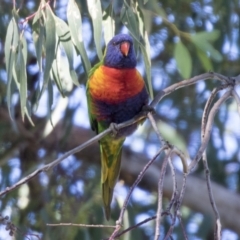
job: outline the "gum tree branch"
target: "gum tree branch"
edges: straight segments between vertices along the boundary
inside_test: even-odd
[[[210,202],[213,209],[216,220],[216,225],[214,234],[214,238],[217,240],[220,240],[221,238],[221,226],[220,217],[214,198],[212,191],[211,182],[210,173],[207,160],[207,156],[206,149],[203,153],[202,157],[204,166],[208,191]],[[202,119],[201,134],[201,141],[203,142],[205,135],[207,122],[208,120],[208,114],[210,111],[211,105],[218,92],[224,88],[222,88],[220,87],[222,86],[215,88],[212,92],[205,106]]]
[[[166,88],[158,93],[150,105],[152,107],[156,107],[156,106],[162,98],[166,96],[180,88],[186,87],[196,83],[199,81],[210,79],[215,79],[220,81],[227,86],[231,85],[231,89],[224,94],[214,105],[209,113],[209,116],[206,125],[205,133],[203,139],[202,143],[199,149],[197,154],[193,160],[187,168],[187,162],[184,155],[177,151],[173,151],[181,158],[184,170],[183,184],[182,187],[175,211],[174,218],[169,233],[171,234],[176,219],[179,214],[178,214],[182,201],[185,192],[187,175],[192,171],[197,164],[205,150],[207,146],[209,140],[214,118],[214,117],[222,103],[228,99],[232,94],[239,104],[239,97],[233,88],[234,85],[240,85],[240,80],[238,77],[234,78],[229,78],[217,73],[209,72],[194,77],[174,84]],[[27,182],[31,179],[36,176],[40,173],[44,171],[48,171],[57,165],[69,156],[76,153],[81,151],[92,144],[98,141],[106,135],[114,131],[110,126],[108,129],[94,137],[77,147],[67,152],[57,159],[50,163],[43,166],[27,176],[23,178],[11,187],[7,187],[4,191],[0,192],[0,197],[12,190]],[[142,179],[146,171],[158,156],[165,150],[170,151],[170,145],[164,144],[165,142],[157,129],[157,126],[153,126],[158,135],[161,142],[163,146],[152,160],[148,162],[140,173],[137,179],[130,190],[126,198],[120,213],[118,221],[117,220],[115,230],[109,239],[112,240],[117,236],[122,224],[123,218],[124,213],[133,190]],[[146,118],[148,114],[149,119],[151,120],[152,115],[147,113],[143,111],[133,119],[117,125],[118,129],[120,129],[133,124],[142,120]],[[159,183],[162,187],[162,182],[160,177]],[[162,169],[162,175],[163,173],[165,164]],[[173,196],[177,194],[174,192]],[[212,100],[209,100],[211,104]]]
[[[200,147],[196,155],[193,160],[188,167],[188,171],[189,173],[193,171],[197,164],[200,160],[206,148],[210,138],[210,134],[212,129],[214,118],[220,107],[231,95],[231,91],[227,91],[214,105],[211,110],[209,114],[208,120],[206,125],[206,129],[204,137]]]
[[[171,155],[171,150],[167,150],[168,152],[168,153],[165,157],[163,161],[160,173],[160,175],[158,183],[158,200],[157,215],[155,229],[155,235],[154,239],[157,240],[159,239],[160,235],[161,220],[162,206],[163,190],[163,186],[164,178],[166,171],[168,160]]]
[[[139,183],[142,179],[144,175],[147,170],[158,157],[164,150],[168,148],[168,147],[169,146],[165,145],[161,148],[160,148],[156,155],[152,158],[152,160],[147,163],[139,174],[133,185],[131,187],[126,197],[122,207],[120,213],[118,220],[116,222],[116,228],[115,230],[110,237],[109,240],[113,240],[117,237],[116,236],[121,228],[123,220],[124,213],[126,209],[132,193],[134,189]]]

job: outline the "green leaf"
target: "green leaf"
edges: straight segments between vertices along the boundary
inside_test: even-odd
[[[24,120],[25,115],[27,116],[31,124],[34,125],[31,120],[30,115],[28,111],[29,108],[26,107],[27,103],[27,76],[26,72],[27,54],[27,45],[26,40],[23,33],[22,33],[19,40],[18,45],[18,51],[16,57],[15,63],[12,69],[12,72],[15,83],[19,92],[20,98],[21,114],[23,122]]]
[[[105,10],[103,14],[103,23],[102,21],[103,26],[104,36],[105,44],[107,45],[109,41],[113,38],[115,31],[115,22],[112,16],[113,12],[113,9],[112,4],[109,4],[109,5]]]
[[[150,94],[150,96],[153,100],[153,93],[152,83],[151,74],[151,65],[150,50],[150,46],[148,38],[148,35],[146,31],[145,32],[144,38],[145,42],[145,46],[142,44],[140,44],[140,48],[143,55],[145,66],[145,70],[147,78],[148,85],[148,89]]]
[[[70,30],[67,24],[61,19],[55,16],[56,30],[58,36],[60,41],[63,42],[71,41],[71,37]]]
[[[52,70],[52,78],[55,82],[58,88],[62,95],[63,96],[65,96],[66,91],[71,91],[73,86],[73,82],[76,82],[77,76],[74,70],[70,71],[69,69],[69,65],[68,61],[66,57],[63,57],[62,58],[60,49],[59,48],[57,54],[56,58],[53,63]],[[72,73],[73,71],[75,74],[75,75]]]
[[[215,41],[219,38],[220,34],[220,31],[218,30],[213,30],[212,32],[208,32],[204,31],[198,32],[192,35],[193,38],[197,38],[201,40],[208,41]]]
[[[12,17],[8,26],[7,31],[5,45],[4,51],[5,53],[6,62],[7,78],[7,103],[10,116],[11,120],[12,118],[11,98],[12,96],[11,88],[12,84],[12,77],[15,59],[16,57],[16,53],[18,46],[19,37],[19,33],[15,17]]]
[[[21,113],[23,121],[24,121],[26,103],[27,101],[27,82],[26,65],[26,61],[25,61],[23,52],[24,48],[23,44],[24,38],[22,34],[22,37],[19,42],[19,47],[17,57],[15,64],[16,76],[16,82],[20,82],[19,83],[20,90],[19,88],[20,99]]]
[[[72,80],[75,85],[79,86],[79,83],[77,75],[75,71],[73,70],[71,70],[70,73]]]
[[[46,52],[46,62],[44,72],[44,77],[43,75],[44,80],[43,84],[39,98],[39,100],[41,96],[45,89],[47,88],[49,79],[50,73],[52,66],[52,64],[55,58],[56,44],[56,30],[54,14],[53,14],[51,9],[47,4],[46,9],[46,20],[45,24],[46,40],[45,46]]]
[[[69,75],[71,72],[72,80],[75,85],[79,86],[79,84],[78,79],[74,70],[74,63],[73,46],[72,44],[70,30],[67,24],[62,20],[58,18],[56,18],[56,22],[57,34],[59,38],[60,42],[63,47],[67,57],[69,65]]]
[[[134,12],[133,11],[132,7],[128,5],[128,4],[125,0],[122,8],[120,16],[122,22],[129,30],[133,36],[136,40],[139,40],[140,34],[139,27],[137,19],[137,14]]]
[[[91,65],[89,60],[83,43],[82,34],[82,24],[81,15],[77,5],[74,0],[69,0],[67,8],[67,18],[69,26],[72,39],[73,42],[80,54],[83,62],[86,73],[88,74],[91,68]]]
[[[206,53],[199,49],[197,49],[197,53],[198,57],[200,60],[205,71],[213,71],[213,68],[211,60],[209,58]]]
[[[102,11],[101,4],[100,0],[87,0],[88,10],[92,19],[93,24],[94,38],[95,43],[97,52],[97,54],[100,60],[103,58],[102,51],[101,38],[102,40]]]
[[[53,128],[53,124],[51,116],[53,101],[53,87],[50,81],[48,81],[47,89],[48,91],[48,115],[50,122]]]
[[[177,65],[178,68],[183,78],[187,79],[190,77],[192,70],[192,62],[190,54],[188,50],[185,46],[181,41],[180,41],[176,43],[174,50],[174,55]]]
[[[150,95],[150,96],[153,100],[153,92],[151,74],[151,60],[150,53],[151,53],[150,49],[150,45],[147,32],[144,27],[144,17],[141,8],[140,8],[137,3],[137,15],[136,13],[139,29],[139,30],[141,37],[142,38],[144,39],[144,43],[140,42],[139,44],[141,51],[143,55],[145,66],[145,70],[147,78],[148,88]]]
[[[31,110],[29,102],[27,100],[27,104],[25,108],[25,114],[27,118],[33,127],[34,126],[35,126],[31,118],[29,113],[31,113]]]
[[[200,49],[204,52],[208,52],[210,55],[210,57],[216,61],[222,61],[222,56],[219,51],[215,49],[209,41],[215,41],[219,36],[219,31],[216,30],[212,32],[202,32],[191,35],[191,39],[195,46]]]
[[[37,61],[39,66],[39,71],[42,72],[42,51],[44,39],[45,30],[43,22],[44,22],[43,18],[42,17],[42,12],[40,11],[38,11],[34,18],[33,23],[33,32],[32,36],[34,41],[36,52]]]
[[[147,0],[140,0],[143,1],[142,5],[144,5],[144,9],[148,10],[161,17],[166,18],[167,18],[167,15],[163,8],[162,9],[160,1],[156,0],[151,0],[145,1]]]
[[[56,58],[53,62],[52,67],[52,78],[54,81],[59,91],[64,98],[65,96],[61,82],[61,81],[58,70],[57,63],[57,62]]]

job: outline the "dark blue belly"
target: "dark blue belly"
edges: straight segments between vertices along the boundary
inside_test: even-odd
[[[108,127],[110,123],[116,123],[118,124],[126,121],[131,119],[135,116],[141,111],[143,106],[148,104],[148,94],[145,88],[143,88],[143,90],[138,94],[120,103],[116,104],[111,104],[101,101],[95,101],[95,108],[99,111],[95,111],[100,113],[96,117],[97,121],[102,122]],[[128,135],[132,133],[136,128],[137,124],[133,125],[120,130],[118,135]]]

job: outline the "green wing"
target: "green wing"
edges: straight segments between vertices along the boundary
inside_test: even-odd
[[[89,80],[94,73],[97,68],[103,64],[103,60],[93,66],[89,72],[88,76],[88,80],[86,86],[87,103],[88,107],[88,112],[90,123],[92,130],[96,132],[97,134],[99,133],[98,124],[96,119],[93,113],[93,99],[91,95],[90,96],[89,87]]]

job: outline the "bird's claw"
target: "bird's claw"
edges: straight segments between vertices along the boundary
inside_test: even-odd
[[[116,136],[119,131],[118,125],[115,123],[111,123],[110,126],[109,126],[112,131],[113,136]]]
[[[155,107],[153,107],[149,105],[145,105],[142,107],[142,111],[146,113],[146,114],[150,113],[155,114],[156,112],[154,108]]]

